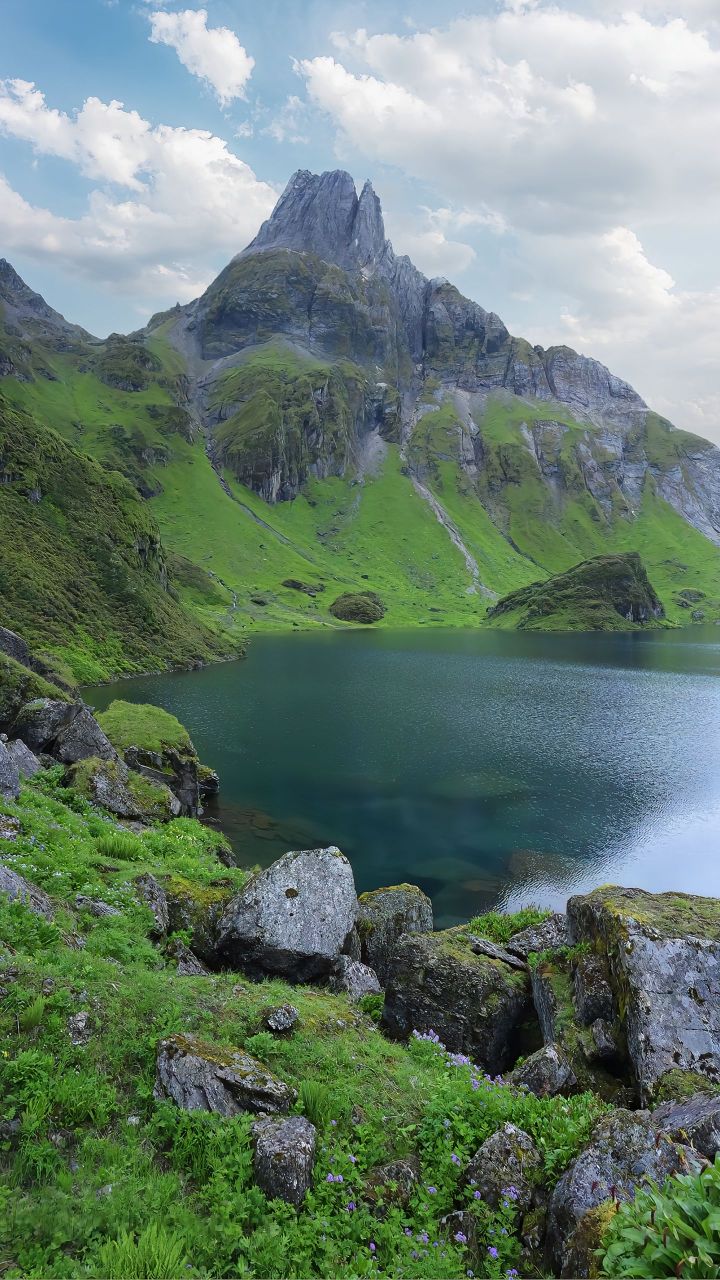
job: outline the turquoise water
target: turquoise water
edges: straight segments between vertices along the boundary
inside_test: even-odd
[[[352,861],[359,890],[409,879],[431,894],[439,924],[448,924],[494,906],[559,905],[572,893],[610,881],[656,890],[677,889],[720,896],[720,627],[697,627],[681,631],[618,635],[543,635],[491,632],[354,631],[271,635],[254,639],[246,659],[193,672],[155,675],[85,691],[88,702],[101,710],[115,697],[156,703],[175,713],[189,729],[202,759],[220,773],[222,792],[208,816],[230,834],[240,864],[266,864],[290,848],[338,844]]]

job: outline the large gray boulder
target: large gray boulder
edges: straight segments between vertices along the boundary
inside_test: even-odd
[[[542,1162],[541,1157],[531,1137],[512,1123],[508,1122],[481,1145],[467,1166],[464,1177],[466,1182],[479,1192],[484,1203],[495,1209],[506,1199],[514,1203],[519,1215],[525,1214],[532,1204],[534,1188],[538,1181]]]
[[[256,1181],[267,1197],[271,1199],[281,1199],[297,1207],[301,1204],[312,1182],[317,1135],[314,1125],[304,1116],[294,1116],[283,1119],[264,1118],[253,1125],[254,1153],[254,1170]]]
[[[331,991],[338,993],[345,993],[353,1001],[357,1001],[366,995],[380,993],[382,989],[375,973],[370,967],[345,955],[340,955],[335,964],[328,984]]]
[[[557,950],[567,945],[568,940],[566,915],[562,913],[554,913],[538,925],[532,926],[518,932],[511,937],[507,944],[508,950],[526,960],[530,954]]]
[[[51,747],[60,732],[67,727],[79,712],[79,706],[72,702],[44,697],[28,702],[20,709],[13,727],[14,736],[20,737],[33,752],[43,751]]]
[[[415,1030],[422,1032],[435,1031],[450,1050],[466,1054],[491,1074],[502,1071],[511,1059],[513,1033],[532,1011],[528,972],[474,950],[472,935],[460,927],[430,934],[405,934],[397,941],[387,975],[383,1025],[390,1035],[405,1039]]]
[[[624,1201],[633,1200],[637,1188],[650,1180],[660,1184],[670,1175],[696,1166],[689,1148],[660,1135],[653,1116],[644,1111],[634,1112],[619,1109],[596,1125],[589,1145],[570,1165],[557,1184],[550,1201],[546,1242],[546,1262],[552,1274],[562,1277],[585,1277],[591,1274],[595,1250],[599,1245],[603,1229],[607,1222],[604,1206],[609,1199]]]
[[[20,785],[20,776],[17,764],[4,742],[0,741],[0,797],[11,800],[15,800],[19,797]]]
[[[203,1110],[230,1117],[243,1113],[274,1114],[287,1112],[295,1099],[294,1091],[252,1056],[238,1049],[227,1049],[205,1042],[190,1034],[176,1034],[161,1040],[158,1048],[154,1096],[158,1099],[170,1098],[186,1111]]]
[[[84,759],[95,758],[108,761],[118,759],[116,751],[88,708],[82,703],[70,723],[61,729],[56,739],[53,752],[61,762],[71,764]]]
[[[403,884],[396,886],[382,888],[359,895],[357,929],[360,941],[360,959],[374,970],[381,984],[385,982],[396,942],[404,933],[423,933],[433,931],[433,915],[432,904],[428,896],[418,887],[410,884]]]
[[[15,739],[6,744],[7,752],[17,768],[20,779],[29,779],[42,770],[43,766],[37,757],[21,739]]]
[[[683,894],[653,895],[637,889],[608,887],[597,890],[590,895],[572,898],[568,904],[569,928],[573,942],[588,942],[607,958],[611,987],[622,1016],[627,1049],[641,1102],[647,1103],[659,1091],[663,1077],[674,1071],[695,1072],[713,1081],[720,1081],[720,901]]]
[[[42,917],[51,922],[54,914],[51,902],[47,894],[37,886],[26,880],[4,864],[0,864],[0,893],[8,897],[10,901],[17,901],[22,903],[33,913]]]
[[[255,876],[242,891],[228,902],[219,921],[217,943],[219,954],[232,964],[252,972],[282,974],[298,982],[327,975],[348,941],[355,922],[357,902],[351,865],[337,848],[290,852]]]
[[[653,1123],[673,1140],[688,1144],[700,1155],[712,1163],[720,1151],[720,1095],[697,1094],[693,1097],[677,1101],[671,1101],[661,1105],[652,1113]]]

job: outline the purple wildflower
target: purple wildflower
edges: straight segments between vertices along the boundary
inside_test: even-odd
[[[371,1253],[375,1253],[376,1249],[376,1245],[374,1241],[371,1241],[369,1245],[369,1249]]]
[[[427,1189],[427,1193],[430,1195],[436,1195],[437,1193],[437,1188],[433,1186],[429,1186],[425,1189]]]
[[[459,1231],[454,1234],[454,1238],[457,1243],[463,1244],[467,1244],[467,1236],[461,1231]]]
[[[357,1162],[357,1158],[353,1155],[349,1155],[349,1160],[352,1164],[356,1164]]]
[[[451,1160],[455,1165],[459,1165],[461,1163],[460,1158],[456,1153],[451,1153]]]
[[[497,1260],[498,1254],[498,1249],[494,1246],[489,1246],[487,1250],[490,1257]]]
[[[483,1199],[482,1198],[482,1194],[479,1190],[475,1190],[473,1193],[473,1198],[477,1200]]]
[[[418,1237],[421,1242],[425,1244],[429,1243],[429,1236],[427,1232],[421,1232]]]

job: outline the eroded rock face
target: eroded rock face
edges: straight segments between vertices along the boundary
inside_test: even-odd
[[[688,1144],[700,1155],[712,1163],[720,1151],[720,1095],[699,1094],[691,1098],[662,1104],[652,1114],[653,1123],[674,1141]]]
[[[16,766],[21,779],[27,779],[36,775],[43,767],[40,761],[24,742],[18,738],[6,744],[7,753]]]
[[[0,741],[0,797],[11,800],[18,799],[20,786],[20,776],[17,764],[15,760],[8,750],[4,742]]]
[[[512,1071],[508,1078],[508,1082],[518,1087],[524,1087],[539,1097],[551,1097],[560,1094],[568,1095],[576,1091],[578,1083],[570,1062],[562,1047],[556,1044],[547,1044],[532,1054],[519,1066]]]
[[[594,1130],[590,1144],[571,1164],[559,1181],[550,1201],[546,1247],[546,1262],[552,1273],[562,1277],[587,1277],[594,1259],[593,1253],[600,1241],[593,1212],[612,1196],[620,1200],[633,1200],[637,1188],[649,1179],[661,1184],[670,1174],[691,1169],[693,1158],[689,1149],[660,1136],[653,1116],[646,1112],[631,1112],[620,1109],[601,1121]]]
[[[149,935],[156,940],[160,939],[168,932],[169,918],[168,899],[164,888],[151,874],[147,873],[137,878],[135,883],[139,896],[152,913],[154,924]]]
[[[533,1198],[533,1188],[542,1163],[540,1155],[531,1137],[512,1123],[507,1123],[484,1142],[472,1158],[465,1172],[465,1181],[479,1191],[484,1202],[491,1207],[496,1208],[507,1198],[515,1203],[519,1214],[523,1214],[530,1208]]]
[[[652,1098],[664,1076],[675,1069],[694,1072],[720,1083],[720,905],[715,900],[682,894],[651,895],[640,890],[607,887],[586,896],[572,898],[568,905],[568,918],[573,941],[590,941],[608,956],[610,980],[618,1007],[624,1011],[623,1023],[627,1049],[642,1103]]]
[[[228,1050],[205,1042],[192,1035],[176,1034],[161,1041],[158,1048],[154,1096],[159,1099],[170,1098],[186,1111],[205,1110],[229,1117],[243,1113],[274,1114],[287,1112],[295,1099],[295,1092],[252,1056],[238,1049]]]
[[[335,847],[331,848],[288,853],[252,879],[241,893],[232,898],[225,908],[219,922],[217,939],[218,953],[237,967],[257,972],[283,974],[299,982],[327,975],[344,948],[355,923],[357,904],[352,870],[349,862]]]
[[[47,698],[39,698],[21,708],[16,720],[13,731],[16,736],[22,739],[33,752],[43,751],[52,745],[60,732],[70,724],[78,712],[78,706],[70,702]]]
[[[614,1001],[607,974],[607,966],[600,956],[593,954],[580,956],[573,969],[573,999],[578,1020],[584,1025],[590,1026],[599,1019],[611,1023],[615,1014]]]
[[[467,1054],[487,1071],[495,1073],[503,1070],[512,1059],[512,1035],[531,1011],[530,982],[527,973],[474,951],[471,937],[460,928],[429,934],[405,934],[397,942],[387,972],[383,1026],[391,1035],[406,1038],[415,1030],[422,1032],[434,1030],[449,1049]]]
[[[121,818],[144,822],[165,821],[179,814],[181,806],[169,788],[152,784],[147,780],[136,779],[120,758],[107,759],[91,758],[82,760],[68,770],[71,785],[82,791],[91,801]]]
[[[317,1137],[315,1126],[304,1116],[294,1116],[286,1119],[264,1119],[256,1122],[253,1127],[254,1149],[254,1170],[257,1183],[270,1199],[281,1199],[296,1206],[300,1205],[312,1183]]]
[[[81,704],[75,716],[58,734],[54,746],[54,753],[61,762],[71,764],[92,757],[107,761],[118,759],[117,754],[106,735],[87,707]]]
[[[51,902],[47,894],[37,886],[26,880],[8,867],[0,863],[0,893],[5,895],[12,901],[22,902],[27,908],[35,914],[43,917],[51,922],[54,914]]]
[[[365,893],[358,898],[358,911],[357,928],[360,941],[360,958],[375,971],[381,984],[385,982],[395,944],[402,934],[431,932],[433,928],[433,915],[432,904],[428,896],[415,885],[402,884]]]
[[[507,950],[526,960],[530,954],[559,949],[567,944],[567,923],[566,916],[562,913],[555,913],[546,920],[537,926],[530,927],[513,935],[507,944]]]
[[[360,1000],[363,996],[371,994],[379,994],[382,990],[376,974],[372,968],[345,955],[341,955],[336,962],[329,981],[330,990],[337,993],[345,992],[353,1002]]]

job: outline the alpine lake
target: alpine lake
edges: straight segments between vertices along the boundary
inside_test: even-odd
[[[720,897],[720,626],[696,626],[680,630],[625,633],[555,634],[488,631],[356,630],[257,635],[244,659],[189,672],[150,675],[84,690],[85,701],[100,711],[116,698],[161,705],[186,724],[202,761],[219,771],[222,789],[204,816],[228,834],[240,865],[266,865],[288,850],[337,844],[352,862],[358,891],[406,881],[418,884],[432,897],[437,926],[447,926],[494,907],[511,910],[530,903],[559,908],[570,895],[610,881],[657,891],[678,889]]]

